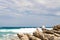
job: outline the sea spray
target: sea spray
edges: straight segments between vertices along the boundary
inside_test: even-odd
[[[10,36],[11,37],[13,38],[14,34],[16,35],[16,33],[28,33],[32,34],[36,29],[37,28],[22,28],[18,29],[0,29],[0,40],[11,40]],[[40,27],[39,29],[41,31],[42,31]],[[53,29],[51,28],[46,28],[49,29]],[[14,39],[16,37],[15,35]],[[12,37],[12,35],[13,35],[13,36]]]

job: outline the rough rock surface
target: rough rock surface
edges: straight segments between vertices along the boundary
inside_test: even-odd
[[[20,40],[29,40],[28,36],[24,34],[17,34],[17,36],[18,36]]]
[[[53,30],[42,29],[43,33],[52,34],[54,33]]]
[[[33,34],[33,36],[37,37],[41,39],[43,39],[44,35],[42,32],[37,29]]]
[[[20,40],[60,40],[60,25],[57,25],[52,28],[54,29],[48,30],[43,28],[42,31],[42,32],[38,29],[35,30],[37,31],[33,32],[32,36],[31,34],[17,34],[17,36],[18,36]]]
[[[60,31],[60,24],[55,26],[54,25],[53,30],[55,30]]]

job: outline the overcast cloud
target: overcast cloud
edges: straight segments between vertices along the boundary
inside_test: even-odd
[[[0,0],[0,26],[38,26],[45,25],[49,26],[57,24],[60,24],[60,0]]]

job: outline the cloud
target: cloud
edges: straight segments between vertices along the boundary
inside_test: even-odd
[[[36,2],[44,5],[49,8],[53,8],[60,7],[60,0],[35,0]]]
[[[5,11],[7,8],[7,12],[11,13],[10,12],[15,13],[19,14],[17,13],[21,14],[32,14],[37,15],[46,14],[44,15],[50,14],[54,15],[58,14],[56,10],[60,11],[59,9],[56,9],[60,7],[60,3],[59,5],[60,1],[59,0],[55,1],[57,0],[7,0],[9,1],[6,0],[4,1],[0,1],[0,3],[2,3],[0,7],[1,9],[0,10],[4,11],[3,10]],[[30,13],[28,13],[28,12],[29,12]]]
[[[60,12],[59,11],[55,13],[55,15],[60,16]]]
[[[60,20],[59,17],[60,17],[60,0],[0,0],[0,18],[2,21],[0,21],[2,24],[5,23],[4,20],[7,22],[6,20],[8,20],[8,24],[14,24],[14,22],[15,22],[16,24],[14,25],[21,24],[21,25],[39,25],[39,24],[43,24],[44,23],[44,24],[46,23],[47,24],[51,23],[51,21],[54,21],[52,22],[54,24],[54,23],[56,24],[60,22],[55,22],[54,20],[56,20],[57,19],[57,21],[59,21]],[[9,21],[12,20],[12,23],[10,22]],[[46,21],[46,19],[49,19]],[[29,20],[29,21],[26,21],[26,20]],[[51,17],[53,17],[52,19]],[[13,21],[14,19],[15,21]],[[50,21],[50,20],[52,20]],[[19,22],[20,21],[20,23]],[[40,22],[42,22],[40,23]],[[25,23],[27,23],[25,24]],[[36,16],[36,17],[35,16]],[[48,17],[48,18],[47,18]],[[49,18],[50,18],[50,19]],[[9,19],[9,20],[8,19]],[[35,21],[34,21],[35,20]],[[16,22],[15,22],[16,21]],[[45,22],[45,23],[44,22]],[[35,24],[36,23],[36,24]],[[7,25],[7,24],[6,24]]]
[[[33,1],[35,5],[36,8],[37,6],[37,10],[38,9],[36,14],[47,14],[45,15],[49,14],[59,16],[55,14],[59,14],[56,12],[60,11],[60,0],[35,0]],[[36,12],[35,9],[34,11]]]

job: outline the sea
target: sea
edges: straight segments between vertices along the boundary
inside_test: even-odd
[[[36,29],[36,27],[0,27],[0,40],[12,40],[14,39],[10,39],[13,38],[15,36],[18,36],[15,34],[20,33],[31,33],[32,34]],[[49,27],[48,27],[45,29],[53,29]],[[39,29],[41,31],[42,31],[40,27]],[[11,35],[15,35],[13,36]],[[15,39],[17,37],[14,38]]]

